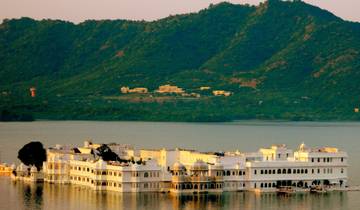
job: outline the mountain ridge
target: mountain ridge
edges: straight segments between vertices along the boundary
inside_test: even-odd
[[[120,20],[86,21],[79,24],[56,20],[47,20],[37,21],[27,18],[5,21],[0,26],[0,89],[4,94],[0,98],[2,110],[14,110],[21,113],[32,114],[37,118],[64,119],[155,120],[186,121],[224,121],[240,119],[342,120],[360,120],[359,114],[354,113],[354,108],[360,106],[358,82],[360,81],[360,23],[345,21],[326,11],[299,1],[285,2],[277,0],[271,0],[257,6],[235,5],[228,3],[221,3],[195,13],[171,16],[155,21],[134,21]],[[159,86],[167,83],[180,86],[190,92],[197,91],[204,96],[197,100],[172,95],[169,99],[152,100],[150,96],[122,95],[118,92],[121,86],[144,87],[154,90]],[[232,97],[215,97],[197,90],[200,86],[210,86],[214,89],[221,89],[233,92]],[[38,96],[30,99],[28,89],[34,85],[38,90]]]

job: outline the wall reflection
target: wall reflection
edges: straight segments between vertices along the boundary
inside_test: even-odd
[[[360,196],[360,192],[334,192],[326,194],[311,194],[307,193],[288,196],[279,196],[275,194],[257,194],[249,192],[235,192],[219,194],[212,194],[190,195],[176,196],[168,194],[154,193],[127,193],[123,194],[115,192],[96,192],[86,188],[82,187],[66,185],[42,184],[32,184],[19,182],[14,183],[9,180],[0,179],[1,192],[0,205],[5,208],[7,204],[11,202],[10,209],[30,209],[34,210],[43,209],[55,210],[59,209],[75,210],[84,209],[88,210],[109,209],[122,209],[126,210],[131,209],[147,209],[166,210],[170,209],[181,210],[206,209],[212,210],[223,209],[272,209],[287,210],[324,209],[328,210],[343,209],[354,209],[358,208],[357,198]]]

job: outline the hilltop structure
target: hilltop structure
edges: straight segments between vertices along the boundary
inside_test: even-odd
[[[220,90],[214,90],[213,93],[214,96],[226,96],[227,97],[231,95],[232,93],[230,91]]]
[[[284,145],[274,145],[269,148],[261,148],[258,152],[248,153],[233,152],[219,153],[204,153],[193,150],[175,149],[171,150],[165,149],[153,150],[143,149],[137,150],[129,145],[115,144],[108,145],[122,159],[130,160],[125,162],[106,161],[96,156],[94,150],[101,145],[85,142],[84,146],[75,148],[68,146],[58,146],[47,149],[47,160],[43,165],[43,171],[38,172],[35,167],[28,167],[22,164],[13,169],[12,176],[14,180],[39,181],[61,184],[72,184],[86,186],[95,190],[105,191],[132,192],[170,192],[174,194],[234,191],[244,191],[275,192],[283,186],[290,186],[299,191],[307,191],[314,187],[323,187],[327,189],[345,189],[348,180],[347,173],[347,153],[336,148],[327,147],[316,149],[307,148],[303,143],[295,152]]]
[[[186,92],[183,89],[178,87],[179,86],[173,86],[168,84],[166,85],[159,86],[158,90],[155,92],[160,93],[173,93],[180,94]]]
[[[31,98],[32,97],[36,97],[36,88],[34,87],[32,87],[29,89],[30,93]]]
[[[121,93],[125,94],[130,93],[139,93],[143,94],[148,93],[148,89],[143,87],[138,87],[131,89],[128,87],[123,87],[120,89]]]

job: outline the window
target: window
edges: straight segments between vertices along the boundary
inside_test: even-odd
[[[314,162],[314,158],[311,158],[311,162]]]
[[[260,173],[263,174],[264,174],[264,171],[262,169]]]
[[[344,160],[343,156],[341,159],[341,162],[345,161]]]
[[[145,172],[144,175],[145,178],[149,177],[149,173],[147,172]]]
[[[257,174],[257,170],[254,170],[254,174],[256,175]]]

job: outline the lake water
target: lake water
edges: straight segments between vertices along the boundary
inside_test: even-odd
[[[32,140],[39,140],[46,146],[52,146],[56,144],[71,144],[80,145],[85,140],[91,139],[95,142],[108,143],[112,142],[132,144],[137,148],[173,148],[177,147],[207,151],[224,151],[228,150],[255,151],[260,147],[283,143],[294,149],[303,142],[309,146],[333,146],[338,147],[348,152],[350,165],[349,176],[351,185],[360,185],[360,138],[360,123],[326,122],[281,122],[243,121],[231,123],[165,123],[143,122],[104,122],[82,121],[38,121],[27,123],[0,123],[0,144],[1,160],[9,163],[16,162],[17,151],[25,144]],[[0,178],[0,205],[1,209],[92,209],[233,209],[324,209],[328,210],[337,209],[359,209],[360,203],[360,192],[331,193],[324,195],[313,195],[307,194],[288,197],[279,197],[274,194],[266,194],[258,195],[251,193],[225,193],[221,195],[209,195],[178,197],[156,193],[130,194],[108,193],[99,193],[73,186],[39,185],[30,185],[18,183],[11,183],[8,178]]]

